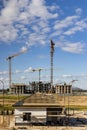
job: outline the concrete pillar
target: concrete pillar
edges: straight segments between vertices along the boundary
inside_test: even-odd
[[[59,93],[58,88],[59,90],[59,86],[56,86],[56,93],[58,94]]]
[[[57,91],[60,95],[60,86],[58,84],[57,89]]]
[[[20,86],[20,94],[22,94],[22,86]]]
[[[71,95],[72,93],[72,84],[71,86]]]
[[[24,86],[22,86],[22,94],[24,94]]]
[[[56,93],[58,93],[57,88],[57,86],[55,86],[56,90]]]
[[[16,85],[15,89],[16,87],[16,95],[18,92],[18,87]]]
[[[64,83],[64,95],[66,92],[66,85]]]
[[[62,84],[61,89],[62,91],[61,91],[63,95],[63,85]]]
[[[72,91],[72,87],[73,86],[69,85],[69,92],[71,95]]]
[[[66,92],[68,95],[68,86],[66,86]]]
[[[59,95],[59,86],[57,86],[57,92]]]
[[[64,94],[64,90],[65,86],[63,84],[62,86],[62,94]]]
[[[21,87],[20,85],[19,93],[21,94]]]
[[[59,94],[61,94],[61,88],[59,84]]]
[[[62,94],[62,86],[60,84],[60,94]]]

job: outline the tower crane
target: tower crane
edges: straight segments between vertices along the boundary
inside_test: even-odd
[[[41,79],[41,72],[42,70],[49,71],[52,69],[48,68],[39,68],[37,69],[32,69],[32,72],[38,71],[39,73],[39,83]],[[60,68],[53,68],[53,70],[60,70]]]
[[[39,73],[39,83],[41,79],[41,71],[44,69],[40,68],[38,69],[32,69],[33,72],[38,71]]]
[[[7,57],[6,60],[8,60],[9,64],[9,86],[11,92],[11,83],[12,75],[11,62],[12,58],[19,56],[21,54],[26,52],[28,50],[23,50],[25,51],[21,51],[19,52],[14,54]]]
[[[32,69],[33,72],[38,71],[39,73],[39,82],[38,87],[38,91],[39,93],[39,88],[41,77],[41,71],[44,69],[40,68],[38,69]]]
[[[50,47],[50,54],[51,62],[50,60],[51,64],[51,75],[50,79],[51,85],[51,89],[52,91],[53,83],[53,59],[54,49],[54,45],[55,45],[53,41],[51,39],[50,44],[51,44]]]

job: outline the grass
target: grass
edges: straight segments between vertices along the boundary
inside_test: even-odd
[[[15,109],[11,106],[13,105],[4,105],[4,108],[1,104],[0,106],[0,110],[4,110],[2,109],[7,110],[13,110]]]
[[[17,100],[18,98],[21,99],[25,98],[27,96],[21,95],[8,95],[4,94],[4,99],[13,99]],[[3,95],[1,93],[0,98],[1,99],[3,99]]]
[[[20,99],[21,100],[25,98],[27,96],[21,95],[17,96],[19,95],[10,95],[4,94],[4,110],[14,110],[14,109],[12,105],[18,101]],[[0,104],[1,102],[0,106],[0,110],[3,110],[3,95],[1,93],[0,98]]]
[[[74,110],[72,109],[77,110],[86,110],[87,112],[87,96],[70,96],[69,109]],[[19,100],[21,100],[29,96],[27,95],[28,96],[22,95],[8,95],[10,94],[6,95],[8,94],[4,94],[4,108],[6,110],[11,110],[15,109],[11,106]],[[3,105],[2,107],[3,103],[3,96],[1,93],[0,96],[0,110],[2,110],[3,109]],[[61,106],[64,102],[63,99],[64,101],[64,97],[58,96],[57,97],[58,102],[60,102]],[[65,105],[67,109],[68,107],[68,98],[66,95],[66,102],[65,100],[66,103]],[[82,104],[83,103],[85,104]]]
[[[70,105],[69,108],[71,110],[82,110],[87,111],[87,106],[83,105],[85,106],[75,105]],[[68,106],[65,107],[68,109]]]

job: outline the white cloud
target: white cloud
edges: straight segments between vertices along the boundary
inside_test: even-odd
[[[5,42],[10,41],[12,41],[16,39],[18,35],[17,32],[19,31],[12,26],[10,25],[2,26],[4,25],[0,26],[0,40]]]
[[[51,5],[53,6],[49,7],[48,6],[49,10],[53,11],[58,10],[60,10],[60,7],[57,5]]]
[[[61,49],[68,52],[75,53],[80,54],[78,53],[83,53],[84,48],[84,44],[83,44],[79,42],[75,43],[67,43],[62,46]]]
[[[46,21],[40,20],[38,23],[38,25],[41,27],[39,28],[43,28],[48,27],[48,23]]]
[[[23,73],[27,73],[32,72],[33,68],[32,70],[32,67],[29,67],[23,71],[25,72]]]
[[[21,52],[25,52],[29,49],[28,48],[24,46],[21,48]]]
[[[74,11],[76,11],[77,15],[81,15],[82,13],[82,9],[80,8],[78,8]]]
[[[45,1],[43,0],[32,0],[31,4],[30,2],[29,11],[30,15],[36,17],[34,16],[39,17],[42,19],[46,19],[45,20],[49,18],[53,18],[57,17],[57,14],[52,15],[50,12],[49,13],[46,6],[43,5],[45,5]]]
[[[74,34],[78,31],[85,31],[83,30],[87,28],[87,23],[85,22],[87,22],[84,18],[84,20],[78,21],[75,23],[75,26],[69,29],[65,32],[63,33],[66,35],[70,35]]]
[[[67,74],[63,74],[62,77],[65,78],[70,78],[68,77],[72,78],[73,76],[74,75]]]
[[[26,78],[26,76],[21,76],[20,78],[21,80],[25,80]]]
[[[13,1],[15,0],[9,0],[5,6],[6,7],[2,9],[1,14],[1,16],[2,20],[1,18],[0,23],[1,21],[5,23],[5,24],[9,24],[6,22],[10,22],[11,23],[14,19],[15,21],[16,16],[17,18],[18,11],[17,0]]]
[[[16,70],[15,73],[17,74],[22,72],[20,70]]]
[[[81,78],[87,78],[87,74],[64,74],[60,77],[64,78],[68,78],[77,79],[79,80],[79,78],[83,79]]]
[[[70,42],[69,41],[66,45],[65,41],[62,42],[64,42],[61,46],[61,41],[57,36],[61,37],[61,35],[66,37],[66,36],[74,34],[78,31],[85,31],[83,30],[87,29],[87,20],[85,19],[81,19],[82,10],[81,8],[77,8],[74,15],[68,16],[61,20],[59,18],[59,14],[60,8],[59,6],[54,4],[49,6],[47,5],[45,0],[4,0],[4,8],[2,8],[0,18],[0,40],[6,43],[9,43],[16,40],[17,39],[16,43],[17,42],[21,42],[25,44],[21,49],[21,51],[26,51],[27,49],[27,47],[39,44],[43,45],[47,43],[50,38],[57,38],[57,41],[58,39],[60,45],[58,46],[62,48],[62,50],[75,53],[82,53],[84,47],[83,43],[78,42],[78,43],[75,42],[74,44]],[[50,19],[52,20],[50,24]],[[56,23],[55,21],[56,19]],[[50,25],[51,23],[51,27]]]
[[[4,81],[4,78],[2,77],[0,77],[0,80],[3,81]],[[0,84],[2,83],[1,81]]]
[[[86,77],[87,79],[87,74],[80,74],[79,77]]]
[[[0,75],[4,75],[8,74],[8,71],[0,71]]]
[[[30,40],[32,39],[30,38],[28,39],[30,33],[30,30],[33,29],[36,35],[36,37],[39,36],[41,31],[46,35],[45,33],[49,32],[50,28],[49,30],[48,24],[48,20],[52,18],[52,19],[57,17],[58,14],[56,13],[50,12],[48,6],[47,7],[44,0],[21,0],[10,0],[8,1],[4,0],[4,8],[2,8],[0,18],[0,40],[5,42],[7,43],[14,40],[18,39],[23,41],[22,39],[24,38],[24,40],[26,39]],[[43,44],[44,39],[41,38],[41,44]],[[32,44],[31,40],[30,42],[29,43],[33,45],[35,41],[34,39]],[[29,27],[32,28],[29,30],[28,26]],[[52,5],[52,9],[54,8]],[[43,25],[44,27],[44,28],[42,27]],[[38,35],[37,33],[38,30]],[[21,34],[20,32],[21,30]]]
[[[8,84],[9,78],[4,78],[5,84]]]
[[[57,29],[62,29],[67,27],[72,26],[79,17],[80,16],[74,15],[76,16],[69,16],[65,18],[65,19],[60,21],[56,21],[55,24],[54,29],[59,30]]]
[[[80,27],[75,27],[70,29],[67,31],[63,33],[66,35],[71,35],[76,33],[76,31],[82,31],[82,28]]]
[[[44,59],[48,57],[45,55],[40,55],[38,56],[40,59]]]

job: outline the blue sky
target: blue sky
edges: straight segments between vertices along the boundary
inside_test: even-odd
[[[9,56],[15,54],[19,52],[26,52],[17,56],[12,59],[12,83],[24,83],[28,84],[30,80],[31,81],[34,81],[32,80],[38,81],[38,69],[42,67],[41,76],[41,80],[44,81],[49,82],[50,80],[50,40],[52,39],[55,44],[54,61],[54,79],[53,77],[54,84],[62,82],[70,83],[73,79],[79,80],[75,82],[74,82],[73,86],[79,87],[82,88],[87,89],[87,1],[85,0],[79,0],[79,2],[75,0],[0,0],[0,80],[4,80],[5,87],[8,87],[9,83],[8,84],[9,79],[8,74],[8,61],[5,59]],[[36,69],[37,71],[32,73],[32,69]]]

